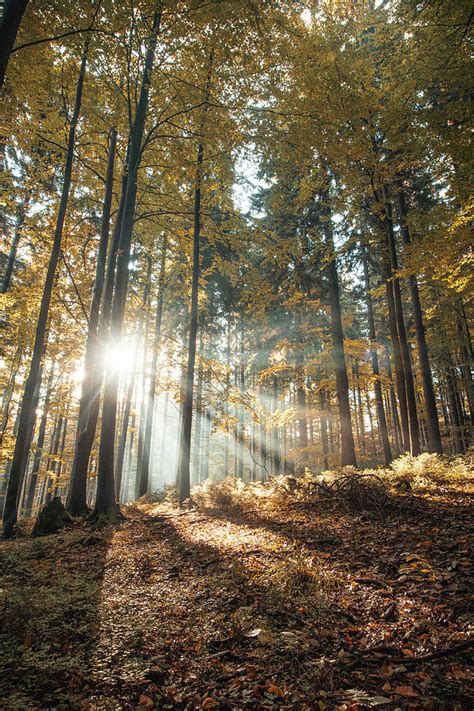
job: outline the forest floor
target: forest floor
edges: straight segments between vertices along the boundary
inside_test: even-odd
[[[0,674],[0,708],[10,709],[351,709],[472,709],[472,670],[469,666],[469,601],[470,487],[459,484],[400,493],[392,507],[378,513],[355,511],[335,499],[308,502],[292,498],[242,505],[228,501],[225,506],[183,510],[164,504],[142,504],[126,507],[124,522],[95,529],[81,522],[58,534],[35,539],[26,537],[0,544],[2,580]]]

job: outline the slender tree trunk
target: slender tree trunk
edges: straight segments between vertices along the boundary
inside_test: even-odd
[[[0,430],[0,448],[2,444],[8,424],[10,407],[15,388],[16,380],[24,351],[24,345],[20,342],[17,347],[13,360],[11,373],[2,400],[2,412]]]
[[[203,144],[199,143],[196,166],[196,183],[194,197],[194,218],[191,305],[188,346],[188,358],[186,371],[185,398],[183,406],[183,414],[180,451],[178,466],[179,502],[183,503],[190,495],[190,453],[193,407],[194,376],[196,352],[196,342],[198,323],[198,297],[200,265],[201,197],[202,168],[204,153]]]
[[[389,396],[390,408],[393,424],[393,437],[397,453],[400,454],[403,450],[403,436],[398,413],[397,400],[395,392],[394,383],[390,361],[390,355],[388,345],[385,343],[385,356],[387,375],[389,383]],[[386,413],[390,410],[386,407]]]
[[[471,367],[472,367],[473,357],[470,339],[469,328],[463,306],[461,302],[461,307],[463,314],[463,318],[458,318],[458,329],[460,340],[460,356],[461,360],[460,367],[461,374],[467,398],[469,410],[469,419],[471,426],[474,425],[474,384]]]
[[[101,231],[97,256],[96,269],[92,299],[90,307],[84,366],[84,377],[81,388],[74,457],[72,467],[70,485],[66,505],[67,510],[73,515],[78,516],[87,513],[86,489],[87,473],[90,453],[95,435],[99,404],[101,374],[101,367],[98,362],[101,356],[98,331],[100,308],[103,292],[110,223],[113,183],[115,153],[117,133],[116,129],[112,127],[109,136],[108,164],[105,185],[105,194],[103,206]]]
[[[341,447],[341,462],[342,466],[352,465],[357,466],[352,426],[349,396],[349,385],[345,357],[339,284],[334,247],[330,206],[329,205],[329,187],[327,187],[323,196],[325,204],[323,208],[324,218],[324,229],[326,242],[329,253],[329,261],[325,269],[328,281],[328,291],[331,319],[331,328],[333,351],[333,357],[336,379],[336,388],[338,403],[340,425]]]
[[[0,89],[3,85],[11,52],[13,48],[24,13],[28,4],[28,0],[4,0],[3,7],[3,11],[0,20]]]
[[[211,430],[212,413],[209,408],[205,408],[204,418],[204,432],[203,441],[204,439],[203,453],[200,464],[200,482],[204,481],[208,479],[209,473],[210,438]]]
[[[68,418],[63,416],[62,420],[61,425],[60,441],[57,452],[57,460],[54,465],[55,477],[52,494],[52,498],[58,495],[59,486],[60,478],[63,466],[63,460],[62,458],[64,453],[66,436],[67,432]]]
[[[59,450],[60,442],[64,418],[61,412],[57,417],[52,438],[52,445],[49,458],[48,469],[51,473],[48,477],[46,500],[47,503],[51,501],[55,487],[55,477],[57,461],[57,457]]]
[[[127,387],[123,409],[120,433],[117,446],[117,450],[115,464],[115,495],[117,500],[120,500],[120,496],[122,485],[124,458],[129,427],[129,423],[133,394],[136,378],[136,369],[133,367]]]
[[[245,432],[244,427],[244,408],[242,402],[241,402],[238,415],[238,477],[243,480],[244,476],[244,436]],[[239,376],[239,390],[240,398],[243,398],[245,390],[245,374],[244,351],[244,318],[242,312],[240,315],[240,354],[238,374]]]
[[[47,419],[52,390],[55,367],[55,363],[53,360],[49,373],[46,387],[46,391],[42,408],[43,410],[39,428],[32,468],[27,492],[25,510],[27,516],[31,515],[38,475],[42,458],[46,429]]]
[[[371,344],[370,349],[370,353],[373,375],[374,373],[374,389],[379,427],[380,434],[385,465],[389,465],[392,460],[392,455],[389,438],[381,385],[380,378],[380,372],[378,354],[376,344],[376,336],[375,323],[370,280],[368,260],[365,244],[361,242],[362,261],[364,273],[369,335]]]
[[[371,404],[368,389],[365,389],[365,397],[368,416],[369,420],[370,430],[372,457],[375,457],[376,453],[376,448],[374,427]],[[383,405],[383,399],[382,402]],[[387,435],[388,438],[388,432]]]
[[[404,371],[397,325],[394,296],[392,282],[392,272],[389,253],[385,248],[383,251],[383,276],[385,284],[387,304],[388,308],[390,337],[392,345],[398,401],[400,412],[401,428],[404,451],[410,451],[410,433],[408,415],[405,376]]]
[[[273,429],[273,441],[272,445],[274,468],[274,474],[277,476],[281,474],[281,456],[279,432],[280,428],[274,424]],[[273,412],[278,413],[279,394],[278,381],[275,376],[273,379]]]
[[[426,341],[422,309],[416,276],[412,274],[409,277],[409,282],[416,335],[426,412],[427,426],[429,435],[430,451],[442,453],[442,447],[438,416],[434,391],[433,382]],[[399,190],[399,210],[401,234],[406,245],[411,244],[411,239],[407,219],[407,212],[404,191]]]
[[[365,456],[366,452],[365,428],[363,404],[361,394],[359,365],[357,360],[354,361],[354,383],[356,404],[358,415],[359,427],[361,450]]]
[[[224,474],[224,478],[230,475],[229,468],[229,456],[230,436],[229,438],[230,428],[228,423],[229,413],[229,403],[230,381],[230,358],[231,346],[230,315],[228,315],[227,326],[226,360],[226,396],[224,406],[224,416],[226,421],[225,425],[224,446],[224,455],[223,460]]]
[[[322,461],[324,469],[328,469],[328,432],[327,411],[326,392],[325,388],[321,388],[319,392],[320,406],[320,412],[321,410],[320,419],[321,443],[323,456]]]
[[[5,293],[10,289],[12,276],[16,259],[17,250],[22,234],[22,228],[24,224],[27,208],[28,210],[28,200],[27,200],[18,208],[17,217],[17,222],[5,270],[0,291],[0,293]]]
[[[168,418],[169,396],[169,392],[166,390],[165,397],[164,410],[163,414],[162,423],[162,428],[160,442],[160,453],[158,461],[158,487],[159,489],[164,482],[164,458],[166,438],[168,427]]]
[[[409,430],[409,441],[411,454],[415,456],[420,453],[418,418],[416,403],[414,381],[409,347],[404,320],[400,283],[397,273],[399,268],[393,224],[391,205],[385,194],[384,198],[385,206],[385,223],[387,243],[389,254],[391,270],[391,282],[390,286],[393,292],[394,300],[394,313],[404,377]]]
[[[118,249],[115,287],[111,312],[110,335],[115,344],[120,342],[129,275],[129,264],[136,202],[138,170],[141,158],[144,130],[149,98],[149,91],[155,51],[161,19],[161,0],[156,6],[145,62],[139,100],[133,127],[130,133],[128,171]],[[97,483],[97,496],[92,518],[104,516],[115,518],[120,515],[115,498],[114,473],[114,447],[116,426],[118,383],[118,373],[113,373],[106,379],[102,418],[102,426],[99,450],[99,459]]]
[[[451,355],[448,355],[447,360],[447,364],[445,370],[445,375],[447,390],[449,409],[452,436],[452,440],[454,447],[455,454],[465,454],[465,445],[463,439],[463,423],[460,416],[458,405],[456,398],[456,388],[453,365]]]
[[[151,258],[148,256],[148,264],[146,300],[144,304],[144,318],[145,322],[144,329],[142,367],[141,390],[139,398],[139,420],[138,435],[137,456],[135,489],[135,498],[145,494],[146,490],[141,495],[140,492],[145,485],[145,482],[142,483],[141,476],[144,454],[144,446],[146,422],[147,400],[148,389],[147,386],[147,367],[148,353],[149,331],[149,315],[148,311],[149,307],[151,283]]]
[[[157,368],[159,349],[161,337],[161,328],[164,298],[164,283],[166,262],[167,242],[167,236],[166,233],[163,240],[161,261],[158,285],[158,297],[156,311],[155,329],[150,380],[147,401],[146,421],[143,445],[143,453],[141,467],[139,474],[140,479],[139,496],[144,495],[149,489],[150,480],[151,452],[151,448],[155,402],[155,395],[157,379]]]

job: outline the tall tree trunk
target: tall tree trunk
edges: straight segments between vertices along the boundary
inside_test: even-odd
[[[50,452],[47,470],[52,474],[48,475],[48,479],[46,497],[46,502],[50,502],[52,498],[55,487],[55,477],[57,461],[64,419],[62,413],[59,413],[56,420],[52,438],[52,445]]]
[[[133,393],[136,379],[135,358],[127,388],[123,408],[120,432],[117,445],[117,449],[115,463],[115,496],[119,502],[121,493],[123,474],[124,459],[129,426],[129,422],[132,403]]]
[[[158,298],[157,302],[154,339],[151,368],[151,373],[147,401],[146,419],[143,446],[143,452],[141,466],[139,473],[140,482],[139,491],[139,497],[148,492],[150,483],[151,449],[155,403],[155,396],[157,377],[157,368],[159,349],[161,337],[161,328],[164,299],[164,285],[166,261],[167,243],[167,235],[165,234],[163,240],[160,270],[158,281]]]
[[[96,270],[90,310],[84,364],[84,377],[81,388],[74,456],[72,465],[70,485],[66,505],[67,510],[73,515],[77,516],[85,514],[87,510],[86,493],[87,472],[90,454],[95,435],[100,393],[100,366],[98,362],[101,358],[100,345],[98,335],[100,307],[104,288],[104,282],[110,223],[116,141],[117,135],[116,129],[112,128],[109,135],[108,161],[99,245],[97,255]]]
[[[231,338],[230,316],[228,313],[227,320],[226,358],[226,395],[224,405],[225,431],[224,438],[224,445],[223,468],[224,478],[230,475],[229,466],[230,429],[228,421],[229,415],[229,404],[230,382],[230,366]]]
[[[281,429],[274,423],[272,432],[273,436],[272,451],[273,449],[273,458],[274,474],[278,476],[281,472],[281,456],[279,430]],[[278,413],[279,393],[278,380],[275,376],[273,379],[273,412]]]
[[[4,530],[3,537],[7,538],[11,537],[18,515],[18,496],[22,485],[24,473],[23,463],[25,459],[26,450],[29,445],[27,436],[31,421],[34,417],[33,403],[35,390],[39,388],[41,380],[41,363],[47,329],[49,312],[58,261],[60,254],[64,224],[67,210],[71,182],[76,131],[81,105],[88,50],[88,40],[86,42],[82,57],[77,86],[74,107],[69,132],[61,196],[56,223],[53,243],[43,290],[41,304],[36,329],[31,362],[20,407],[20,415],[18,432],[6,496],[3,522]]]
[[[417,281],[414,274],[410,274],[409,282],[417,343],[418,354],[420,366],[425,404],[427,425],[429,436],[429,448],[431,452],[442,453],[442,447],[438,416],[434,391],[433,382],[426,341],[422,310]],[[400,188],[399,195],[399,212],[401,233],[405,244],[410,245],[411,239],[407,219],[407,212],[404,192]]]
[[[12,367],[8,383],[5,389],[2,400],[2,411],[0,429],[0,448],[2,444],[8,424],[10,407],[15,388],[16,380],[24,351],[24,346],[22,342],[20,342],[17,347],[13,359]]]
[[[390,286],[393,292],[394,300],[395,319],[405,383],[405,390],[409,429],[409,441],[411,455],[417,456],[420,452],[418,417],[417,412],[414,382],[410,352],[404,320],[400,283],[397,273],[399,268],[394,230],[391,205],[385,192],[384,196],[386,237],[391,269],[391,282]]]
[[[151,258],[148,256],[149,264],[147,279],[147,291],[144,312],[144,332],[143,345],[141,386],[139,398],[139,420],[138,433],[137,456],[136,469],[135,492],[135,499],[146,493],[146,489],[141,495],[142,487],[141,475],[144,453],[144,444],[146,424],[147,398],[148,391],[147,384],[147,366],[148,354],[149,332],[149,308],[151,284],[150,280],[151,276]]]
[[[238,418],[238,470],[237,474],[240,479],[243,479],[244,475],[244,433],[244,413],[243,400],[245,388],[245,374],[244,351],[244,319],[242,311],[240,317],[240,353],[238,373],[238,385],[239,395],[241,402],[239,407]]]
[[[192,440],[192,465],[191,482],[193,486],[199,482],[199,476],[201,452],[202,429],[203,419],[203,363],[201,359],[198,368],[198,374],[196,392],[196,400],[194,424],[194,430]],[[201,333],[200,344],[202,348],[202,335]]]
[[[352,426],[349,396],[349,387],[345,357],[339,284],[335,254],[328,186],[323,194],[323,217],[324,221],[323,225],[327,247],[329,252],[329,260],[325,269],[328,281],[328,291],[331,319],[331,328],[333,351],[333,358],[336,380],[336,388],[340,423],[341,449],[341,462],[342,466],[352,465],[357,466]]]
[[[202,168],[204,152],[203,146],[201,142],[198,147],[196,166],[196,180],[194,198],[194,218],[192,272],[191,305],[188,344],[188,356],[186,372],[185,393],[185,399],[183,405],[183,414],[178,467],[179,497],[179,502],[183,503],[190,495],[190,452],[192,425],[194,378],[196,351],[196,343],[198,323],[198,297],[200,265],[201,197]]]
[[[46,391],[42,408],[43,410],[39,428],[32,468],[29,481],[26,499],[25,512],[27,516],[31,515],[38,475],[40,467],[44,444],[49,405],[51,397],[55,367],[54,360],[51,365],[46,387]]]
[[[463,423],[461,418],[457,401],[457,396],[454,369],[451,355],[449,353],[446,359],[447,363],[445,370],[445,374],[447,390],[452,438],[455,454],[465,454],[465,445],[463,437]]]
[[[379,427],[379,429],[385,465],[389,465],[392,460],[392,455],[388,433],[387,423],[380,379],[380,372],[378,354],[376,344],[376,337],[375,322],[371,289],[368,259],[365,244],[361,241],[361,250],[365,284],[366,299],[370,346],[370,353],[373,375],[374,373],[374,389]]]
[[[382,262],[383,277],[385,284],[386,295],[389,319],[390,340],[391,340],[395,372],[395,377],[400,415],[402,437],[402,441],[404,451],[410,451],[410,432],[408,416],[405,376],[399,339],[392,281],[392,272],[390,259],[390,255],[387,248],[383,249]]]
[[[0,20],[0,89],[3,85],[10,56],[13,48],[24,13],[28,4],[28,0],[5,0],[3,4],[3,11]]]
[[[110,336],[113,342],[120,343],[123,318],[129,278],[129,264],[136,202],[138,169],[140,164],[145,123],[148,106],[151,77],[157,40],[161,19],[161,0],[158,1],[155,10],[153,23],[146,55],[139,100],[133,126],[130,133],[128,170],[122,218],[121,222],[114,294],[112,304],[110,324]],[[106,378],[102,418],[102,425],[99,449],[99,458],[96,502],[92,518],[104,517],[115,518],[120,515],[115,498],[114,473],[114,449],[116,425],[118,386],[118,373],[113,373]]]
[[[356,359],[354,363],[353,371],[354,377],[354,388],[356,404],[356,407],[358,415],[359,428],[361,451],[366,455],[365,427],[363,404],[361,395],[360,378],[360,374],[358,360]]]
[[[321,433],[322,461],[324,469],[328,469],[328,433],[327,410],[327,405],[326,392],[325,388],[321,388],[319,392],[320,412],[320,429]]]
[[[164,457],[166,438],[168,427],[168,416],[169,398],[169,394],[168,389],[165,394],[165,399],[161,430],[160,445],[158,463],[158,490],[164,483]]]
[[[387,375],[389,384],[388,393],[390,408],[386,404],[386,412],[391,411],[393,428],[393,438],[397,454],[400,454],[403,450],[403,435],[399,417],[393,377],[390,361],[390,355],[388,345],[389,344],[385,343],[385,356]]]
[[[203,449],[203,454],[200,463],[200,477],[199,475],[200,482],[207,480],[209,475],[209,466],[210,444],[211,425],[212,417],[210,409],[206,407],[204,414],[204,425],[203,440],[204,444]]]

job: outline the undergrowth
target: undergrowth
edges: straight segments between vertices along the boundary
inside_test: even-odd
[[[404,495],[412,492],[416,494],[439,486],[447,487],[474,482],[474,471],[469,457],[449,457],[436,454],[424,453],[416,457],[406,454],[394,461],[390,467],[360,470],[350,467],[326,471],[318,475],[307,472],[301,476],[277,476],[264,483],[245,482],[240,479],[229,477],[220,481],[208,480],[194,488],[192,492],[192,504],[201,509],[245,509],[259,506],[268,507],[284,506],[293,502],[314,503],[325,500],[339,503],[350,510],[371,512],[382,517],[392,506],[406,505],[410,503]]]

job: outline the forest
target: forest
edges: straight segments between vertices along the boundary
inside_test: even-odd
[[[366,709],[472,709],[472,510],[474,449],[472,169],[472,4],[466,0],[5,0],[0,3],[0,514],[0,709],[217,709],[277,709],[359,711]]]

